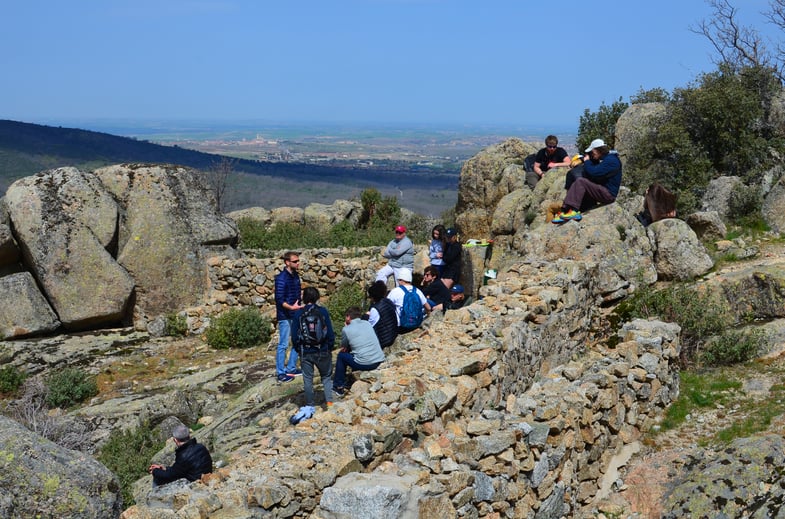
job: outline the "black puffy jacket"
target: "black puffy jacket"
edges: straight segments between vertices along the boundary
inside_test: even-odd
[[[371,305],[371,307],[376,309],[380,316],[378,321],[374,326],[374,330],[380,343],[383,348],[390,346],[396,340],[398,333],[398,325],[395,305],[388,299],[384,298],[378,302]]]
[[[154,469],[152,473],[155,485],[161,485],[172,482],[176,480],[184,478],[190,481],[194,481],[200,479],[203,474],[212,473],[212,458],[205,446],[196,442],[195,438],[192,438],[177,448],[175,452],[175,460],[174,464],[166,469]]]

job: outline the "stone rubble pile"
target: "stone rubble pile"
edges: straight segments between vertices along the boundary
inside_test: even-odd
[[[638,320],[623,326],[616,345],[586,344],[596,297],[596,267],[565,261],[539,265],[516,264],[480,291],[483,299],[463,309],[429,317],[424,330],[401,337],[379,369],[359,375],[348,396],[293,428],[287,420],[297,407],[291,403],[257,421],[258,435],[235,452],[225,453],[230,462],[200,482],[149,490],[149,481],[138,485],[137,505],[124,512],[123,518],[182,517],[524,517],[553,518],[590,512],[611,458],[622,446],[636,441],[678,394],[678,326]],[[198,432],[200,439],[220,449],[221,441],[208,426]]]

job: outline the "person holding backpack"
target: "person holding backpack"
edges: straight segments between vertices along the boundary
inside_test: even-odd
[[[412,285],[412,271],[408,269],[400,269],[398,276],[398,286],[391,290],[387,297],[395,305],[398,324],[398,333],[403,334],[419,328],[425,316],[426,312],[430,312],[431,309],[424,294],[419,289]]]
[[[324,389],[324,395],[327,406],[332,405],[332,352],[335,342],[335,336],[328,310],[317,304],[320,297],[319,291],[314,287],[308,287],[303,290],[303,298],[304,307],[296,311],[293,318],[292,335],[293,347],[299,352],[303,379],[306,405],[301,407],[296,414],[290,418],[290,422],[295,425],[301,421],[311,418],[315,412],[315,402],[313,386],[314,369],[318,369]]]

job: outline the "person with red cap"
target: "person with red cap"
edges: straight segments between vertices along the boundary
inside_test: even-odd
[[[383,257],[388,259],[388,264],[377,272],[376,279],[386,283],[390,275],[394,275],[396,286],[399,279],[399,272],[403,269],[407,269],[411,272],[414,266],[414,257],[415,251],[412,241],[406,236],[407,228],[403,225],[399,225],[394,228],[395,234],[394,239],[390,241],[382,253]]]

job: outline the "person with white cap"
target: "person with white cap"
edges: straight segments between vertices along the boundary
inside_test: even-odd
[[[561,224],[572,219],[578,221],[582,219],[581,212],[599,204],[604,205],[614,202],[620,188],[622,176],[622,165],[617,153],[611,149],[602,139],[594,139],[585,151],[583,170],[583,176],[576,179],[569,188],[562,204],[562,210],[551,222],[555,224]]]
[[[412,272],[414,265],[414,256],[415,252],[413,242],[406,236],[407,228],[403,225],[397,225],[394,230],[395,234],[394,239],[389,242],[382,254],[383,257],[388,259],[388,264],[379,270],[376,275],[376,280],[384,281],[386,283],[390,275],[394,275],[397,284],[400,269],[408,269]]]
[[[403,267],[398,274],[398,286],[390,291],[387,297],[395,306],[398,323],[398,333],[403,334],[418,328],[426,312],[430,312],[431,308],[424,294],[416,287],[412,285],[412,271]],[[419,322],[415,325],[411,326],[407,326],[407,320],[406,299],[407,293],[412,293],[418,298],[420,305],[417,307],[423,312],[418,314]]]

